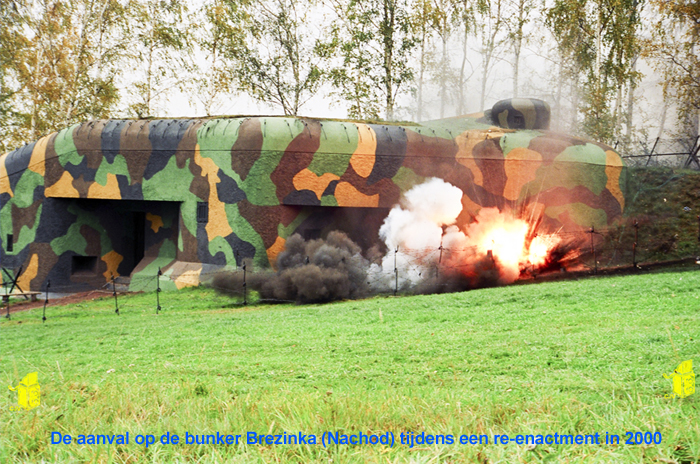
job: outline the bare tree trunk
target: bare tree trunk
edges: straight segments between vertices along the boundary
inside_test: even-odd
[[[362,107],[363,107],[359,92],[355,92],[354,95],[356,99],[355,98],[355,103],[358,113],[359,119],[364,119],[362,118],[366,117],[366,113],[362,113]],[[356,83],[354,87],[359,88],[361,84],[361,78],[359,74],[357,74],[356,77]]]
[[[488,75],[490,70],[490,66],[493,50],[493,42],[494,38],[493,37],[488,40],[487,50],[483,53],[482,64],[482,77],[481,81],[480,102],[480,106],[479,104],[480,111],[484,111],[485,107],[485,102],[486,90]]]
[[[523,26],[525,19],[525,0],[519,0],[518,7],[518,20],[516,34],[515,33],[513,48],[514,46],[513,83],[513,97],[518,97],[519,79],[519,61],[521,53],[523,38]]]
[[[480,111],[484,111],[485,107],[485,98],[488,75],[490,71],[491,62],[497,45],[496,40],[502,23],[501,12],[501,0],[495,0],[496,6],[496,11],[494,17],[490,7],[488,13],[489,17],[488,18],[488,36],[484,35],[486,42],[484,45],[482,64],[482,76],[480,102]],[[495,24],[491,23],[495,21]]]
[[[621,132],[622,110],[622,101],[623,97],[622,86],[618,84],[617,89],[617,95],[615,108],[614,115],[615,115],[614,120],[614,137],[618,137]]]
[[[668,104],[668,99],[664,98],[663,99],[663,103],[660,122],[659,125],[659,130],[657,136],[657,138],[661,138],[664,132],[667,114],[669,103]]]
[[[77,87],[77,83],[84,69],[84,64],[83,60],[85,52],[87,39],[87,32],[92,14],[93,3],[91,2],[85,5],[86,9],[81,20],[81,28],[78,48],[74,64],[74,71],[71,79],[67,84]],[[63,125],[67,126],[71,119],[71,114],[74,108],[73,93],[73,89],[67,90],[62,93],[62,106],[64,110]]]
[[[484,58],[484,62],[482,68],[481,90],[480,93],[480,101],[479,105],[480,111],[484,111],[485,105],[485,101],[486,83],[488,71],[488,62],[486,58]]]
[[[289,58],[291,63],[293,72],[295,89],[294,96],[294,102],[292,115],[297,116],[301,105],[301,96],[303,88],[300,65],[300,55],[297,26],[297,17],[292,4],[292,11],[294,18],[294,28],[293,33],[286,38],[294,45],[290,47]]]
[[[416,117],[418,122],[422,121],[423,113],[423,98],[424,78],[425,66],[426,44],[426,31],[425,20],[423,20],[421,26],[420,56],[420,63],[418,85],[418,96]],[[424,9],[425,2],[421,5]],[[423,16],[425,16],[425,12],[423,10]]]
[[[465,114],[465,81],[465,68],[467,60],[468,46],[468,32],[465,27],[463,42],[463,54],[460,68],[459,81],[458,101],[458,105],[457,114]]]
[[[600,78],[600,73],[602,54],[602,23],[601,25],[602,17],[602,10],[598,4],[597,7],[596,35],[595,38],[596,39],[595,72],[596,84],[599,88]],[[594,3],[594,9],[596,6]]]
[[[514,66],[513,89],[513,97],[518,97],[518,90],[519,68],[519,59],[520,51],[518,50],[515,55],[514,58]]]
[[[214,40],[213,48],[212,52],[212,56],[207,85],[207,99],[205,103],[205,112],[207,116],[211,116],[214,97],[215,92],[214,89],[214,82],[217,57],[218,39],[217,35]]]
[[[33,84],[32,95],[32,111],[30,125],[30,132],[32,140],[37,138],[37,120],[39,105],[39,97],[38,92],[39,82],[38,82],[41,77],[40,68],[41,70],[41,63],[43,56],[43,40],[39,39],[36,55],[36,62],[32,80]]]
[[[102,81],[103,71],[104,37],[104,15],[109,4],[109,0],[104,0],[99,14],[98,23],[99,30],[97,47],[97,61],[95,66],[96,68],[96,77],[98,81]],[[95,108],[97,94],[92,94],[92,108]],[[90,115],[94,117],[96,115],[92,114]]]
[[[390,121],[394,119],[394,100],[393,77],[393,34],[395,23],[395,15],[394,6],[391,0],[384,0],[383,5],[385,30],[383,31],[384,51],[384,62],[386,102],[385,115],[386,119]]]
[[[441,100],[440,115],[441,118],[444,118],[446,101],[447,95],[447,75],[447,53],[446,46],[447,36],[446,31],[442,36],[442,51],[440,75]]]
[[[151,109],[152,77],[153,50],[151,48],[148,53],[148,65],[146,83],[147,88],[146,89],[146,96],[145,100],[146,114],[145,116],[151,116]]]
[[[563,66],[563,61],[560,53],[560,60],[558,64],[557,78],[555,96],[554,104],[552,108],[551,121],[553,130],[562,130],[561,120],[563,119],[562,104],[561,100],[562,98],[562,91],[564,83]]]
[[[155,25],[153,22],[151,25],[151,42],[148,49],[148,56],[147,61],[148,63],[146,81],[146,93],[145,97],[146,115],[144,116],[151,116],[152,83],[152,74],[153,58],[155,43]],[[151,17],[155,18],[155,14]]]
[[[633,126],[634,102],[634,96],[635,86],[634,77],[635,76],[631,75],[628,82],[628,87],[626,115],[626,129],[624,139],[626,143],[631,142]],[[632,73],[636,72],[636,68],[638,56],[633,59],[632,66]]]
[[[576,71],[574,78],[571,82],[572,82],[571,88],[572,94],[572,108],[570,124],[570,132],[577,132],[578,119],[579,101],[580,96],[579,91],[579,75]]]

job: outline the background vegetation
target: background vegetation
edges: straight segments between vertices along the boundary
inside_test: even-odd
[[[286,0],[4,0],[0,8],[0,150],[5,151],[76,122],[98,117],[167,117],[170,99],[188,99],[207,116],[231,107],[230,102],[254,100],[276,112],[297,115],[315,94],[337,102],[350,118],[419,120],[483,110],[497,98],[524,95],[543,98],[552,104],[554,128],[586,135],[598,141],[628,143],[653,137],[650,126],[669,138],[668,109],[678,111],[677,135],[692,139],[697,136],[700,93],[698,46],[700,38],[700,5],[682,0],[314,0],[303,3]],[[658,75],[663,101],[658,108],[646,108],[640,83],[645,73]],[[524,68],[526,59],[538,63]]]

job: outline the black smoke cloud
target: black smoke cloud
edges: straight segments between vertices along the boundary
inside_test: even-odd
[[[506,284],[542,273],[566,267],[578,258],[580,246],[576,239],[543,232],[542,211],[523,209],[516,217],[509,211],[501,211],[496,208],[482,208],[473,218],[471,223],[458,226],[457,219],[462,209],[463,191],[440,179],[432,178],[409,190],[401,204],[394,206],[378,231],[384,247],[374,247],[363,256],[361,248],[340,231],[331,232],[325,239],[307,240],[296,234],[287,240],[285,249],[276,260],[276,272],[245,272],[240,271],[223,273],[214,278],[214,286],[221,291],[241,296],[245,290],[254,290],[263,300],[311,303],[360,298],[380,293],[434,293],[453,292]]]
[[[370,294],[367,275],[371,262],[362,255],[362,249],[341,232],[333,231],[325,239],[305,240],[297,233],[287,240],[285,250],[277,257],[277,272],[254,272],[246,273],[246,287],[259,293],[261,299],[276,301],[295,301],[301,303],[314,303],[338,300],[363,298]],[[242,271],[220,273],[215,277],[213,284],[219,291],[233,295],[242,295],[244,284]]]
[[[241,270],[221,272],[214,277],[213,285],[219,292],[242,298],[244,290],[257,292],[261,300],[272,302],[318,303],[350,299],[358,299],[380,294],[391,294],[396,290],[403,294],[428,294],[457,292],[506,284],[501,275],[497,258],[485,257],[472,260],[468,265],[432,267],[430,271],[421,274],[418,281],[403,279],[396,289],[394,270],[382,270],[381,265],[383,255],[376,247],[369,250],[363,256],[361,248],[340,231],[333,231],[326,239],[304,240],[298,233],[288,239],[285,250],[277,258],[277,271],[253,271],[250,262],[246,262],[247,272]],[[542,273],[557,271],[574,264],[579,257],[581,244],[576,238],[561,241],[552,251],[545,265],[536,270],[522,270],[520,279],[528,279]]]

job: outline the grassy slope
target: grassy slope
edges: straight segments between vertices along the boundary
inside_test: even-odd
[[[25,374],[38,369],[42,393],[42,406],[30,411],[9,412],[17,394],[8,392],[3,411],[0,461],[159,462],[178,461],[216,462],[284,461],[385,462],[421,461],[488,462],[653,462],[657,457],[689,463],[700,459],[700,392],[683,399],[666,399],[672,385],[660,374],[671,372],[680,361],[692,358],[700,375],[700,271],[693,271],[495,288],[449,295],[375,299],[314,306],[225,307],[230,301],[202,288],[163,295],[164,313],[154,315],[154,293],[121,299],[122,316],[115,316],[111,298],[66,308],[50,308],[48,322],[42,325],[40,309],[15,315],[12,321],[2,323],[1,381],[15,385]],[[463,445],[384,448],[380,446],[194,446],[109,446],[50,445],[50,431],[69,433],[146,433],[260,433],[346,431],[455,433],[612,433],[660,431],[664,439],[660,446],[541,445],[530,451],[519,445]]]
[[[640,240],[639,258],[643,261],[660,261],[696,255],[700,252],[698,222],[697,216],[700,215],[700,172],[687,170],[674,170],[667,168],[637,168],[630,170],[630,179],[627,205],[625,215],[632,220],[637,219],[640,224],[639,234]],[[633,228],[629,226],[623,241],[628,244],[633,242]],[[683,207],[689,207],[691,211],[685,211]]]

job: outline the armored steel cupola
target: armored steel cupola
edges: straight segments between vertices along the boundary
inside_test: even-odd
[[[545,130],[549,129],[550,119],[550,107],[545,101],[532,98],[512,98],[497,102],[490,111],[490,118],[492,122],[500,127],[508,129]]]

